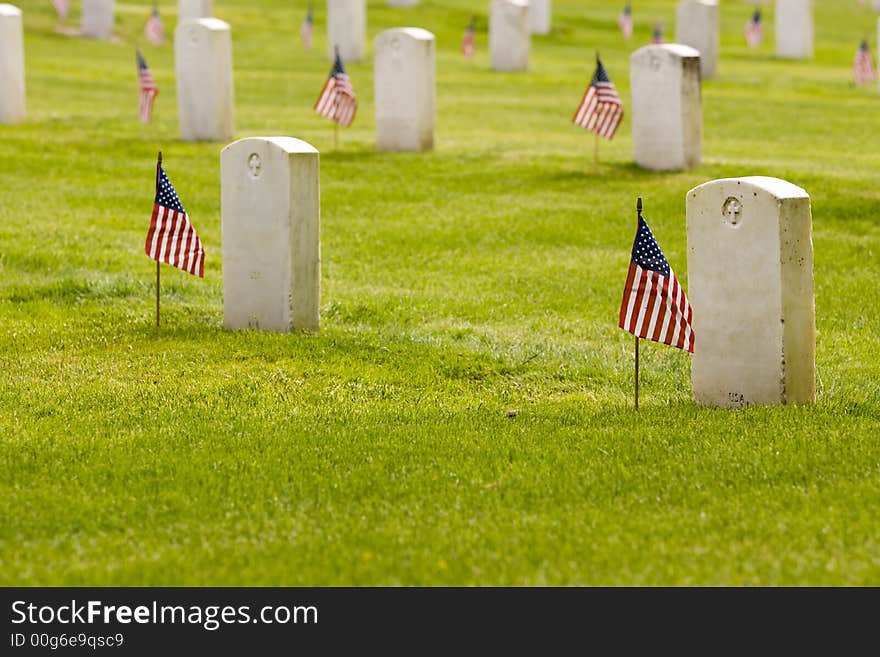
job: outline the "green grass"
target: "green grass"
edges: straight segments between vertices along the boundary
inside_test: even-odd
[[[488,71],[486,3],[478,3],[477,58],[464,62],[457,49],[473,3],[463,0],[423,1],[417,9],[390,9],[378,0],[369,2],[369,39],[387,27],[418,24],[437,34],[437,148],[426,154],[375,154],[372,59],[347,66],[360,100],[360,114],[333,153],[333,127],[310,109],[326,76],[323,5],[318,8],[315,50],[303,54],[296,35],[307,2],[217,0],[215,14],[233,25],[237,137],[278,134],[301,137],[322,150],[322,327],[316,336],[223,331],[219,144],[178,142],[172,47],[141,46],[160,88],[153,126],[143,130],[137,119],[134,47],[152,3],[117,3],[118,44],[72,39],[56,33],[50,3],[25,3],[28,120],[0,132],[0,585],[880,585],[880,295],[878,90],[853,87],[850,64],[861,37],[874,34],[876,15],[852,2],[818,3],[816,56],[811,62],[774,59],[772,8],[765,9],[766,44],[752,52],[741,37],[750,4],[722,2],[723,55],[718,79],[704,84],[704,164],[693,171],[656,175],[633,167],[629,120],[592,165],[593,138],[569,122],[593,69],[596,48],[628,106],[628,53],[647,42],[656,17],[673,33],[674,1],[639,2],[635,38],[624,44],[613,22],[624,3],[556,0],[554,33],[533,39],[530,72],[503,75]],[[640,413],[632,410],[632,338],[615,326],[640,196],[663,251],[686,286],[685,193],[708,179],[744,175],[777,175],[807,189],[813,201],[818,399],[814,406],[721,411],[698,408],[691,400],[688,355],[674,348],[644,343]],[[207,248],[205,280],[163,267],[163,328],[154,328],[154,264],[142,251],[152,205],[155,155],[162,148],[168,173]],[[166,30],[174,27],[173,3],[163,3]]]

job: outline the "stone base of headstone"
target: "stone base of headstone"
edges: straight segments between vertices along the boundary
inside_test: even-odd
[[[814,31],[813,4],[812,0],[776,0],[775,7],[775,24],[776,56],[784,58],[807,59],[812,58],[814,47]]]
[[[695,347],[692,359],[692,381],[694,398],[700,404],[725,408],[813,402],[815,398],[815,321],[813,277],[812,221],[809,195],[802,189],[777,178],[750,177],[711,181],[687,192],[688,298],[692,306]]]
[[[366,0],[327,0],[327,39],[328,56],[331,61],[335,60],[335,50],[338,46],[343,63],[362,61],[366,53]]]
[[[702,110],[699,53],[695,49],[678,44],[658,44],[645,46],[632,54],[630,59],[632,136],[635,164],[650,170],[681,170],[699,166],[702,155]]]
[[[26,112],[23,26],[22,13],[19,8],[9,4],[0,4],[0,124],[14,124],[24,121]]]
[[[114,0],[82,0],[82,27],[81,32],[83,37],[106,40],[112,38],[114,26]]]
[[[281,332],[318,330],[320,298],[320,228],[319,153],[311,144],[289,137],[254,137],[240,140],[226,146],[221,153],[221,201],[224,327],[231,330],[248,329]]]
[[[188,20],[178,24],[175,33],[175,64],[181,141],[221,141],[231,139],[234,133],[233,88],[233,75],[230,25],[214,17]]]
[[[489,31],[489,44],[491,68],[497,71],[518,71],[527,70],[530,50],[529,0],[493,0],[490,8]]]
[[[716,75],[720,44],[720,29],[718,0],[683,0],[677,5],[676,18],[676,42],[685,45],[692,47],[700,53],[701,75],[703,80],[713,79]]]
[[[376,37],[374,45],[375,57],[374,73],[377,149],[381,151],[420,151],[432,149],[434,142],[435,96],[435,38],[433,34],[421,28],[395,28],[383,32]]]

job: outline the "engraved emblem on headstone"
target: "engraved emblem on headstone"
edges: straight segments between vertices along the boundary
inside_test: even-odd
[[[741,222],[742,208],[742,204],[737,198],[729,197],[724,203],[722,213],[724,223],[728,224],[732,226],[736,226]]]
[[[660,58],[656,55],[652,53],[649,59],[649,66],[652,71],[658,71],[661,66],[661,62]]]
[[[260,156],[256,153],[252,153],[248,159],[248,167],[251,178],[255,179],[261,176],[262,170],[262,162]]]

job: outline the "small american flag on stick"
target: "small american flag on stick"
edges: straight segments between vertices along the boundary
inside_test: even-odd
[[[646,339],[676,347],[692,353],[694,349],[694,335],[692,327],[693,312],[685,294],[641,213],[641,199],[639,199],[638,212],[638,227],[632,250],[630,264],[619,314],[619,327],[639,338]]]
[[[651,44],[664,44],[663,26],[662,21],[656,21],[653,30]]]
[[[464,57],[469,58],[473,57],[475,50],[475,45],[474,41],[475,37],[475,19],[473,16],[469,22],[464,34],[462,41],[462,53]]]
[[[66,19],[69,11],[69,0],[52,0],[52,4],[56,12],[58,19],[62,21]]]
[[[863,40],[855,56],[853,67],[854,80],[857,85],[865,84],[874,81],[876,77],[871,54],[867,40]]]
[[[597,66],[592,79],[583,96],[582,100],[573,117],[572,122],[609,140],[614,136],[623,116],[623,112],[621,100],[609,78],[601,61],[597,55]]]
[[[748,46],[753,48],[757,47],[762,43],[763,37],[763,32],[761,11],[756,9],[751,18],[746,24],[744,30],[744,35]]]
[[[148,68],[144,58],[139,50],[136,52],[139,83],[139,114],[142,122],[146,124],[150,123],[152,114],[152,108],[155,97],[158,95],[158,88]]]
[[[204,262],[205,254],[202,244],[191,223],[183,207],[175,190],[162,167],[161,156],[157,163],[156,184],[156,191],[151,221],[145,244],[145,252],[151,259],[169,264],[198,277],[204,277]]]
[[[161,18],[159,14],[158,5],[154,5],[152,12],[145,25],[144,30],[145,36],[150,43],[156,46],[161,46],[164,42],[164,28]]]
[[[624,38],[629,40],[632,36],[633,30],[633,22],[631,6],[627,4],[618,18],[618,25]]]
[[[309,5],[306,16],[301,26],[300,33],[301,39],[305,50],[310,50],[312,46],[312,39],[314,22],[313,9],[311,5]]]
[[[335,63],[314,107],[317,113],[334,121],[338,124],[346,127],[350,125],[355,116],[357,108],[357,100],[349,78],[345,71],[340,54],[337,47]]]

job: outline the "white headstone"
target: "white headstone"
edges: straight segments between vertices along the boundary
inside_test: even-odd
[[[415,6],[418,4],[418,0],[388,0],[388,6],[399,7],[406,7]]]
[[[228,329],[253,329],[284,332],[295,330],[317,331],[319,327],[320,281],[320,222],[319,153],[312,145],[298,139],[287,137],[257,137],[239,140],[225,147],[221,153],[221,202],[224,326]]]
[[[880,0],[872,0],[872,8],[877,11],[880,11]]]
[[[647,45],[631,54],[631,107],[634,160],[639,166],[653,170],[678,170],[699,166],[702,153],[702,113],[699,53],[695,49],[679,44]]]
[[[720,40],[719,11],[718,0],[683,0],[677,5],[676,22],[676,42],[692,47],[700,52],[701,75],[704,80],[715,78],[719,56]]]
[[[432,33],[420,28],[394,28],[383,32],[377,36],[374,43],[375,53],[374,78],[377,149],[381,151],[421,151],[433,148],[435,112],[435,38]]]
[[[213,0],[178,0],[178,23],[191,19],[206,18],[213,17]]]
[[[364,58],[366,51],[366,0],[327,0],[327,12],[328,54],[331,61],[335,61],[335,49],[338,45],[340,55],[344,63],[359,61]]]
[[[775,11],[775,27],[776,53],[778,57],[807,59],[813,56],[814,29],[812,0],[776,0]]]
[[[551,30],[552,17],[551,0],[528,0],[529,10],[530,32],[533,34],[539,34],[543,35],[548,34]]]
[[[815,401],[815,321],[813,279],[812,223],[809,197],[803,189],[780,179],[764,177],[714,180],[687,192],[688,297],[693,309],[695,348],[692,360],[692,381],[694,398],[700,404],[730,408]]]
[[[530,48],[529,5],[528,0],[492,0],[490,11],[489,30],[489,43],[491,68],[497,71],[512,71],[527,70]]]
[[[9,4],[0,4],[0,124],[13,124],[25,120],[25,76],[22,13],[19,8]]]
[[[175,63],[181,140],[186,141],[218,141],[230,139],[234,133],[233,104],[233,75],[230,25],[216,18],[189,19],[178,24],[175,33]]]
[[[82,8],[81,27],[82,35],[86,37],[100,39],[108,39],[113,35],[114,21],[114,0],[82,0]]]

